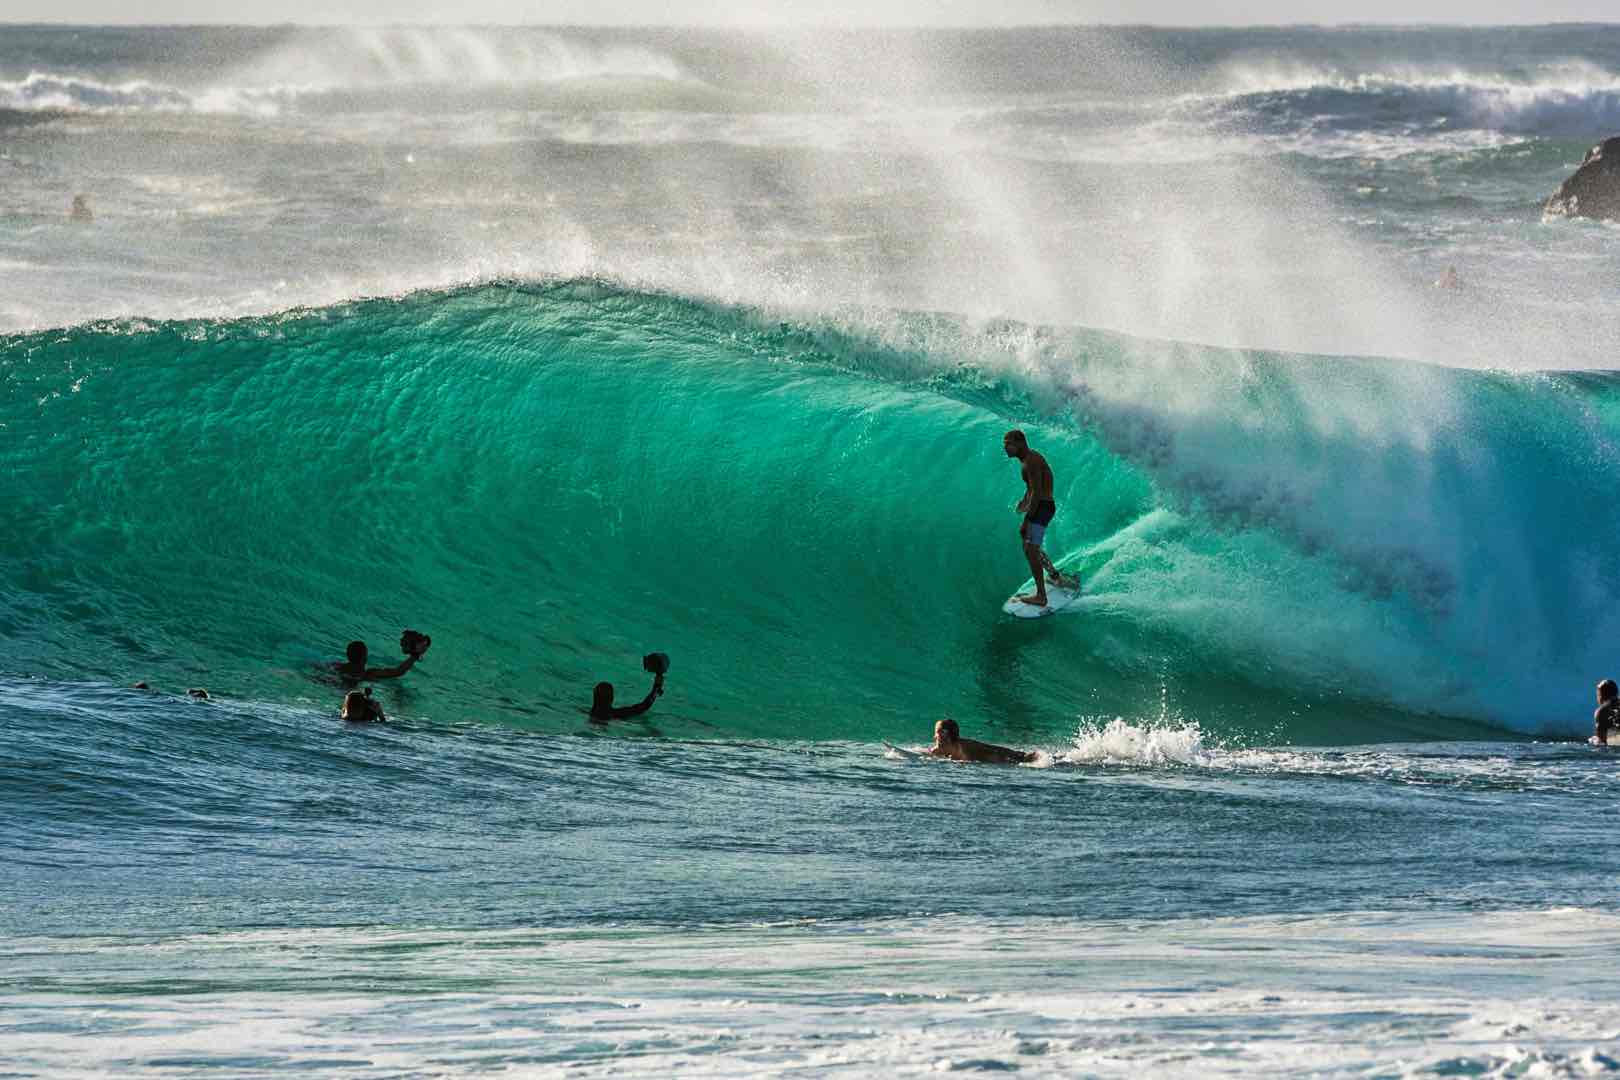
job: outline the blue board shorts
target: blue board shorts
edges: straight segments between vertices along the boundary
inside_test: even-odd
[[[1042,545],[1046,528],[1055,514],[1055,502],[1051,500],[1042,500],[1024,518],[1026,542],[1038,548]]]

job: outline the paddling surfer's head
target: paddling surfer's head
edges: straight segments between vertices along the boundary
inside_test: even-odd
[[[591,710],[593,715],[610,713],[613,706],[614,690],[612,683],[604,681],[596,684],[593,690],[593,699]]]
[[[1600,704],[1615,700],[1620,697],[1620,688],[1613,679],[1604,679],[1596,684],[1597,699]]]
[[[345,650],[349,666],[359,670],[364,670],[368,660],[368,648],[363,641],[356,640],[350,642]]]
[[[954,745],[960,741],[960,733],[958,724],[953,718],[945,717],[936,722],[934,731],[935,745],[940,748],[947,748]]]
[[[1021,429],[1011,429],[1005,433],[1003,441],[1004,450],[1007,456],[1020,459],[1024,456],[1028,449],[1027,437]]]

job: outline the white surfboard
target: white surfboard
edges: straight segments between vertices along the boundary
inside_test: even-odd
[[[1006,601],[1001,609],[1006,613],[1016,617],[1030,619],[1043,617],[1062,610],[1075,602],[1082,593],[1077,582],[1073,587],[1061,588],[1049,584],[1046,589],[1048,604],[1044,607],[1038,607],[1021,601],[1016,598],[1034,590],[1032,580]]]
[[[892,752],[905,760],[927,760],[932,756],[897,746],[884,740],[883,745],[887,750]]]

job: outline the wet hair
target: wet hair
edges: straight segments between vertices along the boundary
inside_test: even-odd
[[[342,719],[353,722],[370,722],[381,718],[381,708],[366,691],[357,689],[348,692],[344,697],[341,712]]]
[[[371,687],[367,687],[362,690],[351,690],[343,696],[343,707],[339,714],[346,721],[351,721],[357,724],[377,724],[390,718],[382,714],[382,703],[371,695]]]
[[[349,664],[363,665],[368,657],[368,648],[363,641],[356,640],[350,642],[346,648],[346,653]]]
[[[1605,679],[1596,684],[1596,689],[1599,700],[1605,702],[1614,700],[1620,696],[1620,688],[1613,679]]]
[[[936,726],[940,733],[951,741],[959,741],[961,737],[959,727],[957,723],[953,718],[945,717],[938,722]]]
[[[593,701],[592,706],[593,710],[599,708],[610,708],[613,700],[613,687],[611,683],[605,681],[597,683],[593,689]]]
[[[1028,446],[1026,434],[1020,429],[1014,429],[1007,430],[1003,439],[1012,441],[1015,445],[1024,446]]]

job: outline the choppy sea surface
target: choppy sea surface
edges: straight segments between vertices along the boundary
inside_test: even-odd
[[[1586,743],[1594,681],[1614,674],[1620,539],[1607,493],[1620,486],[1619,235],[1609,223],[1543,218],[1541,204],[1592,144],[1620,128],[1620,28],[756,32],[553,29],[120,29],[10,26],[0,40],[0,1076],[916,1075],[945,1071],[1065,1075],[1585,1076],[1620,1072],[1617,758]],[[1051,460],[1059,508],[1047,549],[1085,582],[1081,600],[1049,619],[1010,620],[999,606],[1025,579],[1002,431],[1019,425]],[[388,724],[343,725],[327,662],[358,637],[388,664],[407,624],[435,638],[416,670],[376,687]],[[971,736],[1040,751],[1026,767],[974,767],[904,758],[947,713]],[[645,717],[602,727],[584,715],[595,681],[639,699],[651,649],[671,655],[668,691]]]

